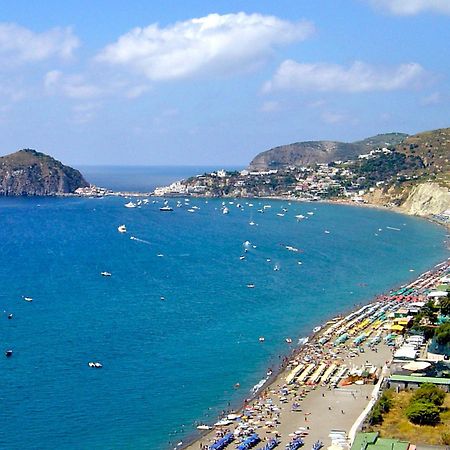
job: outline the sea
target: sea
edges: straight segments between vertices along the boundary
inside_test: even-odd
[[[136,449],[167,450],[195,437],[197,423],[214,423],[222,410],[239,406],[270,368],[275,369],[301,338],[307,336],[315,326],[408,281],[450,256],[446,243],[446,230],[425,220],[376,209],[318,203],[305,203],[258,199],[169,199],[174,212],[160,212],[164,199],[153,199],[137,208],[125,208],[126,198],[109,197],[101,198],[0,198],[0,349],[14,351],[10,359],[0,354],[0,449]],[[115,189],[147,191],[155,186],[201,172],[206,168],[158,168],[111,168],[92,168],[84,173],[89,181]],[[102,369],[89,368],[88,362],[102,362]],[[125,224],[128,233],[118,233],[117,226]],[[224,200],[230,214],[222,214]],[[103,271],[111,272],[111,277],[100,276]]]

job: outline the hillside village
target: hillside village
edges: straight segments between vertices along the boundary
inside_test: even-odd
[[[450,203],[448,197],[450,138],[450,129],[443,129],[407,137],[395,146],[388,142],[381,146],[378,140],[375,146],[367,147],[368,151],[353,159],[323,162],[299,165],[289,164],[276,168],[265,167],[258,170],[246,169],[239,171],[230,171],[220,170],[195,176],[155,190],[154,194],[158,196],[173,196],[186,195],[210,197],[279,197],[306,201],[329,200],[342,200],[358,203],[372,203],[389,207],[399,207],[405,203],[413,188],[426,183],[437,183],[442,192],[434,191],[436,195],[445,196],[436,207],[428,212],[435,214],[444,212],[447,208],[441,206]]]

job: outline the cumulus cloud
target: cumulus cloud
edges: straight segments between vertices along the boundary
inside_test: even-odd
[[[361,62],[355,62],[348,68],[340,65],[323,63],[308,64],[304,63],[298,63],[292,60],[286,60],[280,65],[272,79],[263,85],[263,93],[281,90],[316,91],[323,92],[332,91],[353,93],[375,91],[391,91],[415,86],[425,77],[425,71],[422,66],[416,63],[403,64],[393,68],[383,67],[374,67]]]
[[[36,33],[28,29],[12,23],[0,23],[0,60],[4,59],[13,64],[42,61],[51,58],[68,59],[72,57],[74,50],[80,46],[79,40],[74,34],[71,28],[54,28],[40,33]]]
[[[397,15],[415,15],[424,12],[430,12],[446,14],[450,14],[450,0],[369,0],[372,5],[380,9],[388,11],[390,13]]]
[[[257,14],[248,14],[242,13],[221,15],[214,14],[177,23],[163,28],[156,23],[144,28],[136,28],[123,35],[115,42],[105,47],[96,57],[97,61],[129,68],[153,81],[178,79],[201,75],[214,75],[240,72],[252,69],[265,60],[273,51],[274,47],[306,39],[314,32],[313,24],[306,21],[295,23],[282,20],[276,17]]]

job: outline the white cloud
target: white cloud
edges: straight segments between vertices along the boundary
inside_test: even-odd
[[[101,108],[101,104],[93,102],[89,102],[87,103],[77,104],[72,107],[72,111],[73,115],[72,120],[73,123],[81,125],[89,122],[93,120],[96,116],[97,111]]]
[[[48,93],[52,94],[61,93],[66,96],[73,99],[89,99],[98,97],[104,94],[104,90],[96,85],[87,82],[82,75],[64,75],[61,71],[53,70],[54,71],[47,72],[44,78],[44,85]]]
[[[136,28],[123,35],[115,42],[104,48],[95,58],[99,61],[129,68],[151,80],[165,80],[185,78],[192,76],[219,75],[251,70],[270,56],[276,46],[307,39],[313,32],[315,27],[310,22],[304,21],[296,23],[285,21],[273,16],[266,16],[259,14],[240,13],[223,15],[214,14],[181,22],[162,28],[157,23],[144,28]]]
[[[432,12],[437,13],[450,14],[450,0],[369,0],[372,5],[380,9],[388,11],[390,13],[397,15],[415,15],[424,12]]]
[[[46,59],[53,58],[68,59],[72,57],[74,51],[80,44],[79,40],[73,33],[72,28],[54,28],[40,33],[36,33],[28,29],[12,23],[0,23],[0,58],[12,64],[42,61]]]
[[[286,60],[278,68],[273,78],[264,85],[263,92],[270,92],[280,90],[319,91],[319,92],[336,91],[353,93],[375,91],[389,91],[411,87],[417,85],[425,75],[425,70],[418,63],[403,64],[393,68],[383,67],[374,67],[361,62],[355,62],[348,68],[341,65],[322,63],[309,64]]]

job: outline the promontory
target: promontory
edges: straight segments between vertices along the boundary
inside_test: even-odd
[[[43,196],[67,194],[74,193],[77,188],[90,186],[78,170],[63,164],[52,157],[34,150],[28,149],[24,149],[8,155],[0,157],[0,196]]]

